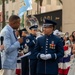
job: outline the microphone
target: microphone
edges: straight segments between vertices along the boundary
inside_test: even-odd
[[[1,42],[1,46],[3,43],[4,37],[2,36],[0,38]]]

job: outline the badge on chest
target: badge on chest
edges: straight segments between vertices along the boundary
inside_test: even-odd
[[[49,45],[51,49],[55,49],[55,45],[53,40],[50,45],[49,43]]]

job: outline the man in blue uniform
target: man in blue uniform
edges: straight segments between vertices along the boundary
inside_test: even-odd
[[[33,54],[34,49],[36,41],[36,34],[38,26],[36,25],[32,25],[34,26],[30,26],[29,30],[30,28],[30,35],[26,37],[26,43],[29,48],[29,52],[31,52],[31,55],[28,56],[29,62],[29,75],[36,75],[36,70],[37,62],[36,58]]]
[[[37,75],[58,75],[58,59],[62,57],[63,57],[64,53],[63,46],[61,39],[54,35],[53,36],[53,31],[55,27],[56,23],[53,21],[46,19],[44,20],[43,29],[44,35],[38,38],[36,42],[35,49],[33,50],[35,50],[34,54],[35,54],[38,60],[37,63]]]

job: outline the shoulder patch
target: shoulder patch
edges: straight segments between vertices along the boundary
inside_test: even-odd
[[[30,41],[30,39],[26,39],[26,43],[29,43]]]

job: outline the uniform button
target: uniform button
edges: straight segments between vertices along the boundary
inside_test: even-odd
[[[47,42],[46,47],[48,44]]]
[[[45,42],[48,43],[48,41]]]
[[[48,47],[47,45],[46,48]]]
[[[48,50],[47,48],[46,51]]]
[[[48,40],[47,38],[46,40]]]
[[[47,51],[46,52],[47,54]]]

